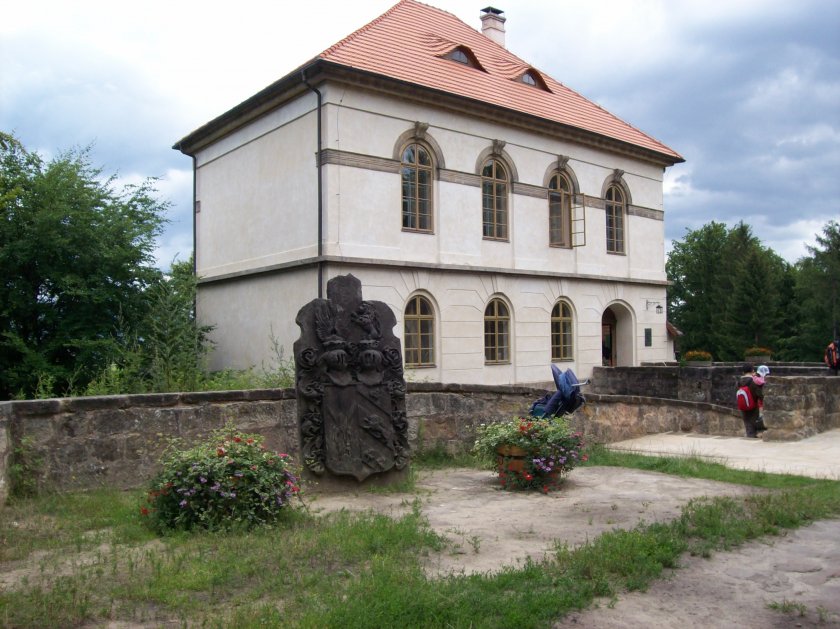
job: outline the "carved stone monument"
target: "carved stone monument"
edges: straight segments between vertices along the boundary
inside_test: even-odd
[[[361,282],[352,274],[332,278],[327,285],[327,299],[315,299],[302,308],[295,319],[302,333],[294,345],[297,401],[303,463],[308,472],[323,477],[328,472],[337,476],[353,476],[360,482],[370,476],[406,468],[409,456],[405,396],[406,387],[403,375],[400,341],[392,332],[397,318],[384,302],[362,300]]]

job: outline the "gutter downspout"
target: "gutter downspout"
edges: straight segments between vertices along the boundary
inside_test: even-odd
[[[198,321],[197,300],[197,295],[198,291],[197,286],[197,217],[196,213],[197,207],[197,161],[195,155],[192,156],[193,175],[192,198],[193,203],[192,210],[193,264],[192,273],[193,271],[193,283],[194,287],[192,308],[193,316],[193,320],[196,325]]]
[[[197,218],[196,214],[197,206],[197,181],[196,158],[193,154],[192,159],[193,174],[192,199],[193,203],[192,212],[192,226],[193,248],[193,276],[197,278],[197,225]]]
[[[317,167],[318,171],[317,176],[318,212],[318,243],[317,252],[318,260],[317,265],[318,299],[323,299],[323,189],[322,166],[322,96],[321,92],[310,84],[307,79],[305,74],[305,70],[301,70],[301,78],[303,83],[312,91],[317,95]]]

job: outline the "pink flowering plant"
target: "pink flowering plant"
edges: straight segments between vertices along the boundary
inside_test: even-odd
[[[188,449],[179,449],[176,443],[167,448],[161,460],[162,470],[152,482],[144,503],[140,508],[140,513],[155,530],[206,528],[211,529],[248,528],[273,522],[300,492],[300,483],[288,454],[269,451],[264,445],[262,435],[240,433],[231,424],[214,432],[209,440]]]
[[[473,452],[498,473],[501,486],[505,489],[537,489],[546,493],[560,482],[563,476],[588,458],[584,451],[584,441],[581,434],[571,430],[566,419],[562,417],[541,418],[527,417],[517,417],[512,420],[482,424],[478,427]]]

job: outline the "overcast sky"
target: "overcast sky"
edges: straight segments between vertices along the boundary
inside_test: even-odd
[[[687,161],[668,170],[665,183],[666,239],[682,239],[687,231],[714,220],[733,225],[743,219],[763,242],[794,263],[828,220],[840,218],[840,0],[500,0],[493,5],[505,11],[508,50],[680,153]],[[156,254],[165,269],[173,258],[186,259],[192,250],[192,160],[170,148],[180,138],[260,90],[387,10],[396,0],[237,1],[151,0],[141,3],[89,0],[31,0],[6,4],[0,24],[0,130],[14,133],[28,149],[49,157],[62,150],[93,145],[93,163],[128,183],[156,175],[161,198],[171,201],[170,224]],[[429,0],[479,30],[479,13],[488,1]]]

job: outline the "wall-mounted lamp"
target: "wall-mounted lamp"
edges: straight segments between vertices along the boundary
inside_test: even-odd
[[[655,310],[657,314],[662,314],[663,312],[663,307],[660,302],[650,300],[646,300],[646,310],[650,310],[651,305],[655,305]]]

